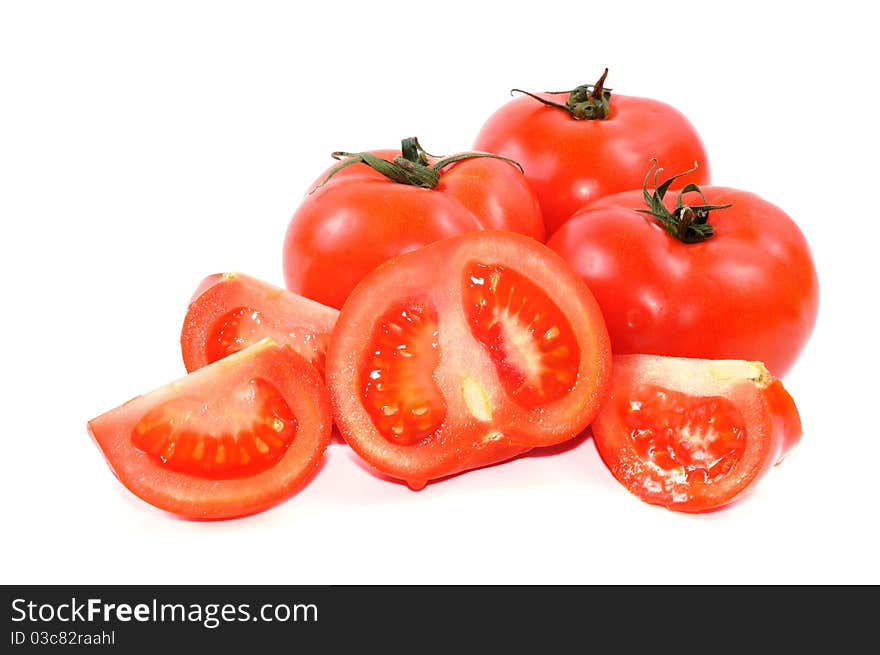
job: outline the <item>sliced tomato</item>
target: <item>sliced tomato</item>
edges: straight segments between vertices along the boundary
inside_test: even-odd
[[[133,493],[156,507],[184,517],[206,519],[230,518],[264,510],[291,495],[309,480],[329,443],[332,421],[325,387],[317,369],[289,347],[266,340],[202,368],[181,379],[134,399],[88,422],[88,428],[118,479]]]
[[[201,282],[189,304],[181,332],[181,347],[185,366],[190,372],[238,351],[265,338],[288,345],[312,363],[323,373],[327,343],[338,314],[337,310],[245,274],[233,272],[210,275]]]
[[[479,231],[439,241],[394,259],[367,275],[344,304],[328,349],[327,376],[336,423],[344,439],[375,468],[418,489],[430,480],[513,457],[534,447],[556,444],[578,435],[591,422],[606,391],[610,368],[609,337],[601,314],[589,289],[561,258],[536,240],[505,231]]]
[[[700,512],[720,508],[742,496],[800,440],[802,432],[799,414],[792,398],[762,363],[753,361],[689,359],[643,355],[614,356],[611,390],[592,426],[594,440],[600,455],[614,476],[631,492],[648,503],[683,512]]]

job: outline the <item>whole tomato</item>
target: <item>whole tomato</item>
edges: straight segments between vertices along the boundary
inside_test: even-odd
[[[548,234],[552,233],[582,206],[603,196],[640,187],[646,161],[655,156],[672,170],[683,170],[698,162],[699,168],[681,183],[710,183],[710,171],[705,150],[697,131],[684,115],[669,105],[653,99],[613,94],[604,86],[607,69],[595,84],[578,86],[573,91],[533,94],[513,89],[525,95],[509,102],[494,113],[482,127],[475,141],[475,148],[512,158],[520,163],[539,200]]]
[[[576,269],[596,297],[606,319],[614,354],[647,354],[710,359],[738,359],[762,361],[777,378],[783,376],[794,363],[810,337],[816,321],[819,291],[817,275],[809,246],[795,222],[778,207],[747,191],[718,186],[686,185],[675,201],[666,195],[670,185],[682,176],[674,176],[657,186],[654,172],[654,193],[647,191],[650,172],[643,189],[615,194],[583,207],[550,238],[547,243]]]
[[[502,229],[521,233],[541,241],[545,239],[545,229],[537,199],[516,162],[490,153],[464,153],[439,159],[427,154],[414,138],[404,140],[400,151],[384,150],[360,153],[333,152],[334,157],[344,161],[322,174],[289,221],[283,248],[284,281],[289,290],[335,308],[340,308],[356,284],[370,271],[391,258],[441,239],[480,229]]]

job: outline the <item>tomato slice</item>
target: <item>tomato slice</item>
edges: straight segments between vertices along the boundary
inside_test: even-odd
[[[608,386],[611,359],[608,333],[594,297],[579,277],[551,250],[535,240],[505,231],[479,231],[439,241],[391,260],[365,277],[343,306],[327,352],[327,377],[337,428],[352,448],[383,474],[404,480],[413,488],[422,488],[427,481],[513,457],[534,447],[557,444],[580,434],[593,418]]]
[[[231,272],[208,276],[201,282],[189,304],[181,332],[181,346],[185,367],[190,372],[243,349],[265,338],[288,345],[312,363],[323,373],[325,356],[330,333],[338,315],[337,310],[245,274]]]
[[[198,370],[181,379],[134,399],[89,421],[88,428],[116,476],[133,493],[154,506],[184,517],[206,519],[230,518],[261,511],[291,495],[309,480],[329,443],[332,421],[324,382],[315,367],[289,347],[265,340]]]
[[[743,495],[800,440],[802,432],[798,412],[793,399],[762,363],[737,360],[708,360],[639,355],[614,356],[611,391],[591,427],[597,449],[612,473],[628,490],[648,503],[664,506],[672,510],[696,513],[723,507]]]

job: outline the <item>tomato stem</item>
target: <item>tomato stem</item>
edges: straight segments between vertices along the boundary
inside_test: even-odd
[[[729,208],[732,204],[716,205],[706,204],[706,198],[699,186],[692,183],[685,185],[679,193],[674,209],[670,211],[663,202],[666,194],[674,181],[697,170],[699,165],[695,161],[693,168],[672,176],[664,181],[658,186],[657,181],[662,168],[658,168],[657,158],[651,158],[651,165],[643,184],[643,195],[648,209],[639,208],[635,210],[649,215],[661,225],[667,233],[684,243],[699,243],[713,236],[715,230],[708,222],[710,210]],[[689,192],[697,192],[703,200],[703,204],[694,206],[684,204],[683,195]],[[649,180],[653,180],[654,194],[648,191]]]
[[[511,89],[511,95],[515,92],[524,94],[548,106],[564,110],[575,120],[604,120],[608,116],[610,105],[611,90],[603,87],[608,73],[607,66],[595,84],[585,84],[568,91],[544,92],[552,94],[568,93],[569,97],[564,105],[547,99],[530,92],[519,89]]]
[[[422,148],[416,137],[402,139],[401,154],[389,161],[367,152],[354,153],[342,151],[333,152],[330,156],[343,162],[331,169],[325,179],[313,189],[310,193],[325,185],[333,176],[341,170],[355,164],[366,164],[389,179],[395,182],[430,189],[434,188],[440,181],[442,168],[455,162],[473,158],[485,157],[503,160],[515,165],[523,173],[522,165],[512,159],[491,153],[479,152],[462,153],[443,158],[439,158],[428,153]]]

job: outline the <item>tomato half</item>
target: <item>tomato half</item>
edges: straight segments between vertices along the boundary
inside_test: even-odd
[[[267,339],[187,375],[183,378],[132,400],[88,422],[88,429],[117,477],[131,492],[158,508],[189,518],[210,519],[231,518],[261,511],[290,496],[307,482],[315,470],[329,442],[332,423],[325,387],[317,370],[293,350]]]
[[[791,396],[760,362],[676,358],[640,355],[614,355],[611,391],[591,427],[597,450],[616,479],[643,501],[678,511],[696,513],[723,507],[753,488],[756,482],[800,440],[802,432],[798,411]]]
[[[338,311],[253,277],[235,272],[210,275],[202,281],[191,300],[184,320],[180,339],[183,358],[187,371],[193,371],[247,347],[265,338],[288,345],[312,363],[323,373],[326,348]]]
[[[414,140],[409,140],[406,160],[401,151],[383,150],[366,153],[343,153],[343,163],[354,162],[329,176],[336,167],[329,169],[314,183],[289,222],[283,246],[283,264],[286,287],[292,291],[335,308],[341,307],[349,293],[365,274],[386,260],[437,240],[479,229],[504,229],[519,232],[543,241],[545,234],[539,206],[530,186],[515,163],[488,156],[475,156],[458,160],[459,154],[439,161],[413,146]]]
[[[818,280],[810,249],[797,224],[780,208],[754,194],[727,187],[709,186],[683,194],[683,207],[731,205],[705,213],[702,219],[693,217],[683,241],[672,234],[677,229],[636,210],[647,208],[643,191],[632,191],[608,196],[582,208],[548,240],[547,245],[564,257],[584,279],[599,303],[607,323],[615,354],[651,354],[716,359],[744,359],[764,362],[774,375],[781,377],[791,368],[812,334],[818,311]],[[678,201],[669,194],[659,203],[672,211]],[[700,239],[699,230],[710,234],[699,242],[686,242]]]
[[[680,183],[704,184],[710,182],[710,171],[704,146],[695,128],[685,116],[672,106],[654,99],[622,95],[604,88],[604,75],[596,85],[583,85],[566,93],[542,93],[517,97],[497,110],[483,125],[474,143],[477,149],[504,155],[519,162],[540,203],[548,235],[553,233],[577,210],[589,202],[609,194],[641,187],[645,169],[652,157],[658,158],[670,170],[684,170],[697,162],[700,167]]]
[[[336,423],[344,439],[375,468],[418,489],[430,480],[513,457],[532,448],[560,443],[579,434],[594,416],[607,388],[610,362],[609,340],[601,314],[588,288],[558,256],[534,239],[504,231],[480,231],[440,241],[389,261],[366,276],[349,297],[340,314],[328,349],[327,376]]]

